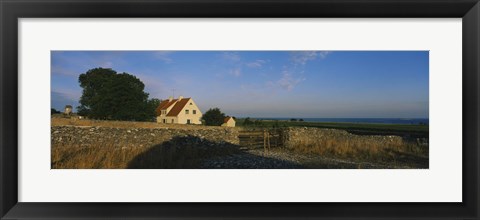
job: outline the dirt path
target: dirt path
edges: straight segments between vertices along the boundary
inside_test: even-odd
[[[286,150],[276,149],[265,154],[262,149],[245,149],[242,153],[209,159],[203,162],[201,168],[232,169],[302,169],[377,169],[400,168],[385,165],[361,162],[355,162],[337,159],[327,158],[316,155],[297,154]]]

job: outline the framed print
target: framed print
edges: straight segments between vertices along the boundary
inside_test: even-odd
[[[1,219],[40,218],[126,218],[130,219],[153,218],[298,218],[333,219],[347,218],[426,219],[478,219],[478,143],[479,1],[307,1],[142,1],[7,1],[1,1],[2,20],[1,63]]]

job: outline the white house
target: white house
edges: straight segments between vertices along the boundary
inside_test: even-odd
[[[220,126],[229,127],[235,127],[235,123],[236,123],[233,117],[228,117],[230,116],[226,117],[224,120],[224,123]]]
[[[202,114],[200,110],[193,100],[192,98],[183,98],[181,95],[178,99],[174,99],[171,97],[167,100],[162,101],[159,105],[156,110],[157,119],[157,123],[180,124],[201,124],[201,120]]]

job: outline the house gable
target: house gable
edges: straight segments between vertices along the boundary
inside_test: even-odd
[[[161,115],[161,111],[163,110],[167,110],[167,113],[170,107],[177,102],[177,99],[174,99],[170,100],[166,100],[162,101],[156,109],[156,114],[157,116]]]
[[[184,98],[177,102],[176,102],[172,109],[168,112],[166,116],[178,116],[179,114],[187,104],[190,100],[190,98]]]
[[[224,119],[224,123],[220,126],[231,127],[235,127],[236,122],[235,121],[233,117],[227,116],[229,117],[225,117]]]
[[[180,96],[179,99],[173,99],[171,98],[160,103],[156,110],[157,120],[158,123],[179,124],[202,124],[201,120],[202,114],[200,110],[193,100],[192,98],[184,98]]]

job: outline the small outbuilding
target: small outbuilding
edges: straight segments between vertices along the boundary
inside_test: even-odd
[[[66,105],[64,110],[64,114],[67,115],[71,115],[72,113],[72,106],[70,105]]]
[[[220,126],[229,127],[235,127],[235,123],[236,123],[233,117],[228,116],[224,119],[224,123]]]

